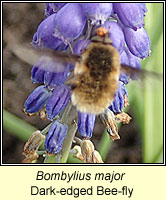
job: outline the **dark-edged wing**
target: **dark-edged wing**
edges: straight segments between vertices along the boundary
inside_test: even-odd
[[[4,35],[4,40],[5,40],[7,44],[7,48],[11,51],[18,57],[22,60],[31,65],[35,65],[37,62],[37,67],[38,67],[46,71],[55,72],[60,72],[64,71],[68,63],[72,63],[71,64],[79,61],[80,60],[80,56],[67,53],[68,52],[59,52],[45,48],[39,49],[31,49],[33,48],[29,45],[23,45],[15,38],[11,32],[7,31],[5,31],[3,35]]]
[[[144,69],[140,69],[134,68],[130,66],[122,64],[120,70],[120,71],[129,75],[130,75],[130,78],[134,80],[138,79],[138,78],[142,80],[143,80],[147,77],[148,77],[161,80],[163,78],[162,74],[155,72],[149,71]]]
[[[63,72],[65,69],[68,63],[72,64],[76,62],[79,62],[80,58],[80,56],[72,54],[71,54],[64,52],[59,52],[51,50],[46,49],[42,49],[42,50],[36,52],[39,56],[38,67],[46,71],[53,72]]]

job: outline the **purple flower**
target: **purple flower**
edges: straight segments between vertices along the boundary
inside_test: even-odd
[[[92,136],[92,134],[95,122],[95,116],[94,114],[90,114],[79,112],[78,113],[78,129],[79,133],[82,137],[86,137],[91,138]]]
[[[128,47],[131,53],[136,56],[141,58],[142,59],[148,56],[149,56],[150,52],[150,40],[147,33],[143,27],[134,31],[133,29],[124,27],[123,32],[124,30],[125,39]]]
[[[66,3],[46,3],[45,16],[47,17],[53,14],[53,13],[57,13]]]
[[[118,50],[120,54],[122,53],[125,47],[125,40],[123,32],[121,28],[117,22],[113,21],[106,21],[104,25],[103,25],[109,32],[109,37],[111,40],[114,47]]]
[[[42,85],[42,86],[37,87],[30,95],[27,99],[24,105],[25,109],[26,112],[29,113],[35,113],[41,110],[47,102],[49,98],[52,93],[52,92],[48,90],[45,86]]]
[[[38,61],[33,67],[31,71],[31,77],[32,83],[43,83],[44,82],[44,78],[45,70],[41,69],[39,69],[41,68],[37,66],[40,66],[40,61]]]
[[[86,15],[88,19],[90,19],[92,24],[99,24],[97,23],[101,22],[101,24],[105,24],[104,23],[108,18],[109,17],[111,16],[113,8],[112,3],[81,3],[81,5],[85,14]]]
[[[55,22],[54,36],[57,37],[67,44],[69,40],[70,41],[71,41],[77,38],[81,35],[86,23],[86,18],[82,9],[80,5],[76,3],[68,3],[58,12],[56,18],[55,16],[54,24]]]
[[[46,137],[46,139],[44,145],[47,152],[47,153],[54,154],[59,153],[61,151],[65,137],[66,137],[68,129],[67,125],[63,124],[59,123],[61,122],[55,121],[54,121],[50,128],[48,133]]]
[[[55,87],[55,88],[52,94],[47,103],[46,108],[47,114],[48,116],[46,117],[50,120],[53,120],[55,117],[57,115],[65,108],[69,101],[70,97],[70,88],[68,86],[63,85],[59,86]]]
[[[53,49],[57,49],[59,46],[63,44],[63,42],[54,36],[52,35],[54,34],[55,22],[54,20],[57,14],[52,14],[52,15],[48,17],[44,20],[42,21],[38,27],[37,31],[34,35],[33,38],[32,43],[34,47],[45,47]]]
[[[114,10],[121,22],[124,26],[129,27],[135,30],[144,26],[144,20],[145,7],[137,3],[114,3],[113,6]],[[142,9],[143,7],[144,7],[144,9]]]
[[[124,106],[124,95],[128,96],[127,91],[125,85],[125,84],[120,81],[119,82],[119,86],[118,90],[115,95],[114,100],[110,107],[109,107],[111,111],[113,111],[115,113],[120,113],[122,110]]]
[[[65,81],[67,77],[69,72],[70,65],[69,63],[64,72],[45,72],[44,77],[44,84],[51,87],[56,87],[58,85],[62,85]]]

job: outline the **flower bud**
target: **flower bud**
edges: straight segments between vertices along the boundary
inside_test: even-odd
[[[45,16],[47,17],[53,14],[53,13],[57,13],[66,3],[46,3]]]
[[[140,5],[137,4],[139,3],[114,3],[113,6],[114,10],[121,22],[124,26],[129,27],[135,30],[144,26],[144,11]]]
[[[54,121],[50,128],[48,133],[46,137],[45,143],[44,145],[47,152],[51,154],[55,154],[60,152],[62,148],[64,140],[67,134],[68,130],[68,128],[66,124],[61,124],[60,122],[56,121]]]
[[[92,24],[97,24],[99,23],[104,24],[104,23],[107,19],[110,15],[111,16],[113,8],[112,3],[81,3],[81,5],[85,14],[86,15],[88,19],[90,19]]]
[[[110,110],[111,110],[115,113],[120,113],[122,110],[124,106],[124,95],[129,96],[127,95],[127,91],[125,85],[125,84],[120,81],[119,82],[119,86],[118,90],[115,95],[114,100],[110,107],[109,106]]]
[[[95,115],[93,114],[81,113],[83,112],[78,112],[78,130],[80,134],[82,137],[86,137],[91,138],[92,136],[93,131],[95,122]]]
[[[67,4],[58,12],[56,18],[55,16],[54,24],[55,22],[54,36],[57,37],[63,41],[63,42],[68,43],[68,42],[77,38],[81,35],[83,30],[86,23],[86,18],[82,9],[80,5],[76,3],[69,3],[71,4]]]
[[[49,48],[54,49],[56,50],[59,46],[63,44],[63,42],[57,38],[53,36],[55,24],[54,18],[56,17],[56,13],[55,13],[43,20],[38,27],[37,31],[34,35],[33,37],[32,44],[35,47],[44,47],[42,46]]]
[[[132,30],[134,29],[129,28],[125,28],[123,29],[125,37],[126,42],[129,49],[132,54],[136,56],[141,58],[142,59],[148,56],[149,56],[150,52],[150,40],[147,33],[143,27],[139,29],[138,28],[137,31]]]
[[[44,106],[47,102],[47,101],[52,93],[52,92],[48,90],[48,89],[44,87],[46,86],[40,85],[42,86],[37,87],[30,95],[27,99],[24,105],[25,109],[26,112],[29,113],[34,113],[40,111]]]
[[[68,86],[63,85],[59,86],[55,87],[55,88],[52,94],[47,103],[46,108],[47,114],[48,116],[46,117],[50,120],[53,120],[57,114],[58,114],[65,108],[69,101],[70,97],[70,88]]]
[[[123,32],[120,26],[117,22],[113,21],[106,21],[104,25],[103,25],[109,32],[109,37],[111,40],[114,47],[118,50],[120,54],[122,53],[125,47],[125,40]]]

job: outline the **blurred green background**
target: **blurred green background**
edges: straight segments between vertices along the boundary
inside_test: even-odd
[[[99,119],[97,119],[93,139],[96,147],[100,152],[106,163],[163,163],[163,81],[149,78],[144,82],[139,81],[130,83],[128,86],[129,101],[130,105],[127,109],[133,119],[129,125],[125,125],[119,126],[121,139],[120,141],[111,142],[109,137],[106,133],[102,134],[104,129]],[[22,153],[24,144],[34,130],[37,129],[41,130],[49,123],[48,121],[44,122],[36,117],[28,118],[22,111],[24,102],[28,96],[36,86],[31,83],[30,74],[31,68],[32,67],[22,61],[6,49],[6,44],[4,41],[3,46],[3,110],[3,150],[3,163],[20,163],[23,158]],[[8,29],[20,32],[19,33],[19,40],[30,43],[38,25],[44,18],[45,3],[3,3],[3,29]],[[142,61],[142,68],[161,73],[163,73],[163,3],[146,3],[148,11],[145,18],[145,28],[149,35],[151,42],[151,56]],[[69,157],[68,162],[77,162],[71,157]],[[38,161],[42,163],[42,158]]]

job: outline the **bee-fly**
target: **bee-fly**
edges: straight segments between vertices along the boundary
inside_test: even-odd
[[[54,72],[60,71],[64,71],[62,64],[59,69],[55,63],[57,62],[66,64],[67,63],[75,63],[75,66],[73,74],[74,76],[66,82],[71,86],[72,93],[71,94],[71,99],[72,103],[79,111],[88,113],[99,114],[103,113],[111,104],[113,102],[115,94],[118,89],[118,82],[120,74],[120,70],[121,72],[129,74],[131,78],[137,76],[137,75],[141,78],[147,75],[152,75],[156,76],[160,75],[154,72],[151,72],[134,68],[120,64],[120,56],[116,48],[112,45],[112,41],[110,40],[108,30],[103,27],[99,27],[96,31],[96,35],[92,37],[90,44],[86,48],[79,56],[77,55],[60,52],[52,51],[44,49],[39,52],[37,52],[38,56],[35,59],[39,58],[40,55],[44,62],[40,64],[42,69]],[[34,51],[23,47],[17,44],[17,48],[14,48],[16,42],[10,43],[10,48],[15,49],[15,53],[20,56],[21,52],[24,52],[24,56],[22,56],[26,62],[29,58],[26,59],[26,55],[35,55]],[[5,34],[7,38],[12,37],[7,31]],[[50,62],[54,63],[54,65],[49,65]],[[15,41],[13,37],[10,41]],[[50,68],[46,66],[53,66]]]

